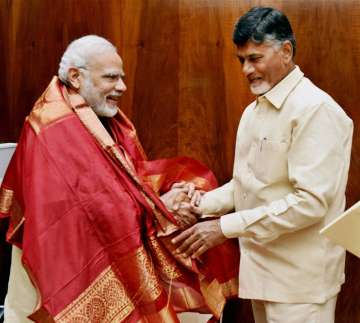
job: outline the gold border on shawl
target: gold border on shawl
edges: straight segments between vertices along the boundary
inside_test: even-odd
[[[146,292],[144,295],[144,300],[149,301],[153,301],[157,299],[160,295],[162,291],[159,280],[156,275],[154,265],[146,250],[142,247],[136,252],[136,261],[139,266],[143,271],[141,276],[143,279],[143,284],[145,287]]]
[[[176,263],[172,258],[168,256],[165,249],[164,251],[164,248],[159,242],[156,237],[151,237],[148,239],[150,248],[155,255],[156,258],[155,258],[158,262],[158,266],[162,273],[166,278],[170,280],[175,279],[181,276],[182,275],[176,264]]]
[[[217,280],[218,279],[214,279],[211,283],[206,282],[205,280],[201,280],[200,283],[200,289],[207,305],[214,314],[216,317],[220,317],[222,312],[225,305],[226,299],[223,293],[222,287]]]
[[[96,114],[93,109],[87,106],[82,106],[78,107],[75,107],[74,110],[76,114],[84,126],[106,151],[108,151],[113,158],[119,162],[124,168],[134,179],[138,183],[140,183],[139,179],[136,174],[133,166],[131,162],[127,156],[122,154],[116,146],[114,141],[111,136],[101,122]]]
[[[238,278],[234,278],[230,280],[220,284],[215,278],[210,284],[204,280],[200,280],[200,288],[206,302],[209,307],[216,317],[220,317],[226,302],[227,298],[238,295]]]
[[[5,188],[1,188],[0,193],[0,212],[4,213],[8,213],[10,211],[13,201],[14,191]]]
[[[176,294],[174,298],[176,298],[178,302],[180,298],[182,302],[181,306],[186,310],[190,310],[189,311],[205,307],[206,305],[203,299],[203,298],[196,297],[193,295],[194,291],[188,287],[184,287],[182,288],[178,288],[172,293]]]
[[[18,233],[19,233],[22,226],[26,219],[22,218],[19,223],[16,224],[14,229],[10,232],[9,231],[8,238],[7,236],[9,242],[17,241],[21,240],[20,236],[18,239]]]
[[[138,138],[136,130],[134,126],[128,117],[124,114],[122,110],[118,108],[118,112],[120,115],[131,128],[132,129],[128,131],[128,135],[132,138],[133,138],[136,145],[144,160],[148,159],[147,158],[146,154]]]
[[[134,305],[127,294],[125,288],[109,265],[97,278],[77,299],[68,305],[65,309],[55,316],[55,322],[63,323],[76,322],[94,322],[101,323],[122,322],[135,309]]]
[[[125,264],[128,270],[138,276],[140,280],[135,294],[130,298],[125,287],[118,278],[117,271],[119,271],[119,275],[125,274],[115,263],[105,269],[98,277],[82,294],[55,317],[55,322],[61,323],[76,322],[95,322],[100,323],[121,322],[132,313],[138,303],[154,302],[161,294],[163,290],[156,274],[154,266],[150,257],[144,247],[140,247],[133,252],[118,260]]]
[[[11,208],[11,222],[13,226],[17,228],[20,224],[24,221],[23,212],[20,206],[16,200],[14,198]]]
[[[33,110],[27,118],[27,120],[37,135],[39,134],[43,128],[54,122],[67,116],[72,114],[71,109],[67,105],[62,102],[53,102],[49,103],[44,103],[43,107]]]
[[[8,232],[7,239],[12,242],[13,241],[21,241],[21,235],[22,233],[20,229],[21,229],[25,220],[22,209],[18,203],[14,198],[13,200],[10,212],[10,229]]]
[[[237,277],[221,284],[221,288],[223,292],[223,295],[227,298],[231,297],[236,296],[238,295],[239,287],[239,281]]]
[[[136,174],[134,169],[130,163],[129,162],[125,155],[122,154],[119,150],[119,148],[114,145],[112,146],[107,148],[112,156],[121,164],[128,173],[135,181],[136,183],[140,184],[140,180],[138,176]]]
[[[160,174],[155,174],[157,175],[152,175],[144,177],[144,181],[146,181],[151,188],[157,193],[159,193],[162,183],[161,179],[162,179],[163,176]]]
[[[96,139],[100,144],[104,148],[113,146],[115,144],[113,140],[110,135],[100,121],[93,109],[87,106],[83,107],[75,108],[74,110],[80,120],[86,128]]]
[[[139,283],[131,288],[136,288],[136,293],[132,295],[132,299],[134,304],[142,303],[146,303],[155,301],[161,294],[163,290],[160,283],[155,271],[154,265],[150,256],[143,246],[140,246],[136,251],[131,253],[125,257],[118,260],[123,264],[126,264],[126,268],[121,268],[115,264],[113,264],[114,270],[119,273],[120,276],[125,276],[129,274],[136,275],[139,279]]]
[[[36,102],[30,114],[27,118],[27,120],[37,135],[40,133],[41,129],[54,122],[68,115],[72,114],[72,110],[65,101],[62,95],[61,91],[61,87],[63,86],[57,77],[53,77],[48,87]]]

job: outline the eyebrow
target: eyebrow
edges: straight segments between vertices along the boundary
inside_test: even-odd
[[[108,71],[109,72],[104,72],[103,75],[106,76],[112,76],[110,77],[115,76],[113,77],[117,76],[120,76],[121,78],[125,78],[125,74],[124,72],[120,72]]]
[[[241,61],[245,60],[246,58],[249,59],[260,57],[263,55],[260,53],[251,53],[251,54],[243,56],[238,54],[236,54],[236,57]]]

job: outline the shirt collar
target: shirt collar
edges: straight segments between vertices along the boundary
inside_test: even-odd
[[[260,102],[265,97],[275,108],[280,109],[283,103],[289,94],[302,78],[304,75],[298,66],[294,66],[296,67],[284,78],[271,89],[262,96],[257,98],[257,101]]]

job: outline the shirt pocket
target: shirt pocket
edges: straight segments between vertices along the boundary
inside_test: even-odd
[[[250,151],[249,162],[249,166],[252,170],[256,178],[266,183],[271,183],[288,180],[288,158],[287,158],[289,147],[289,141],[285,139],[271,139],[264,137],[257,141],[253,142]]]

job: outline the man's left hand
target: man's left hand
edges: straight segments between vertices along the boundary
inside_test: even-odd
[[[176,237],[172,239],[172,243],[176,244],[181,242],[181,245],[175,250],[178,254],[182,253],[184,257],[198,258],[198,257],[209,249],[226,241],[227,238],[223,235],[220,225],[220,219],[215,219],[217,220],[206,221],[198,223],[194,225],[190,228],[184,231]]]

